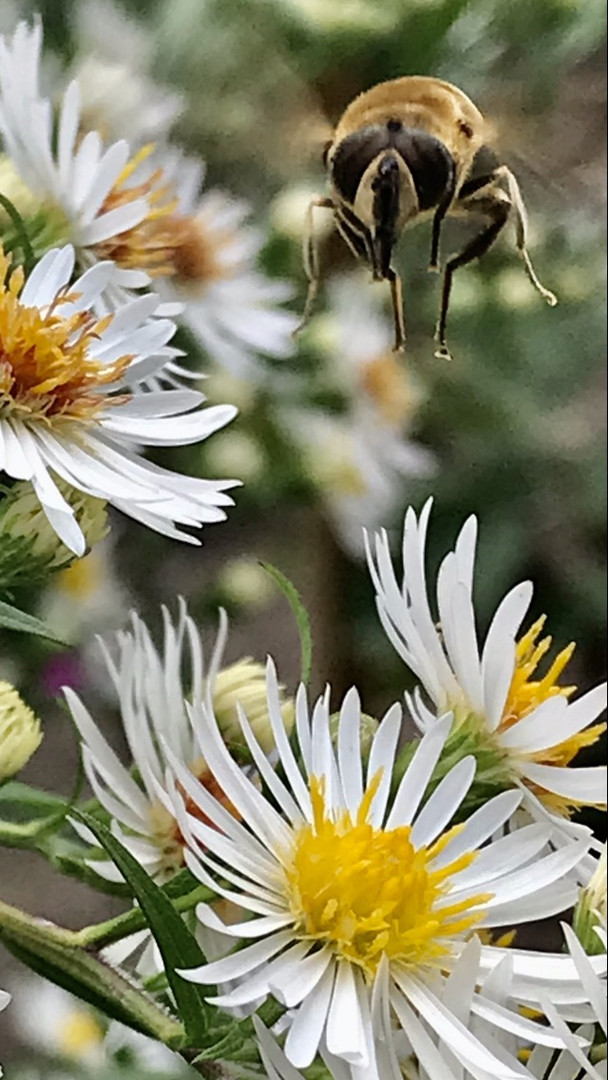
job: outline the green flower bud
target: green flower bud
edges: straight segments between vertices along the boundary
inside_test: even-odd
[[[606,926],[607,910],[607,861],[606,846],[605,844],[597,866],[587,886],[580,890],[579,898],[574,910],[573,921],[573,929],[588,955],[596,955],[604,952],[604,946],[595,930],[597,926]]]
[[[29,482],[17,482],[8,492],[6,496],[0,503],[0,587],[5,588],[25,583],[30,584],[45,578],[55,571],[67,568],[75,559],[74,554],[61,541],[51,526],[33,489]],[[105,501],[83,493],[56,478],[57,485],[66,499],[74,509],[76,518],[86,538],[88,550],[108,533],[106,506]]]
[[[24,702],[15,688],[7,681],[0,681],[0,782],[10,778],[22,768],[29,760],[40,744],[42,737],[40,722],[33,712]]]

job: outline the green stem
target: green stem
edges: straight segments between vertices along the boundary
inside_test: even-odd
[[[105,947],[133,933],[147,928],[147,922],[142,912],[137,907],[129,911],[98,924],[94,924],[77,931],[61,930],[62,939],[67,946],[89,948],[94,946],[98,949]],[[178,912],[187,912],[200,902],[215,899],[215,895],[203,886],[198,886],[189,893],[185,895],[172,900],[173,905]]]
[[[154,1002],[137,984],[84,949],[72,946],[73,933],[32,916],[0,901],[0,938],[10,951],[36,972],[103,1011],[108,1015],[174,1048],[183,1045],[184,1031],[182,1025]]]
[[[26,272],[33,267],[35,260],[35,255],[28,234],[21,216],[11,201],[4,195],[0,193],[0,204],[5,210],[9,216],[15,228],[23,253]]]

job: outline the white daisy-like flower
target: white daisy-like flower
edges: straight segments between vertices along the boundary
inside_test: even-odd
[[[565,1019],[576,1022],[579,1017],[570,1010],[559,1010],[553,1003],[549,986],[541,998],[540,1005],[549,1023],[561,1035],[566,1048],[556,1055],[546,1047],[538,1046],[533,1048],[528,1063],[532,1076],[541,1080],[567,1080],[571,1078],[595,1080],[606,1080],[607,1074],[606,1050],[607,1020],[606,980],[605,970],[601,978],[570,926],[562,924],[566,945],[577,970],[585,1001],[577,1010],[586,1018],[587,1023],[573,1027],[566,1024]],[[595,928],[605,955],[606,949],[606,924]],[[596,1024],[603,1036],[597,1040],[596,1035]]]
[[[476,927],[518,924],[566,909],[577,890],[567,876],[587,848],[577,841],[543,856],[551,829],[535,823],[492,843],[490,839],[511,816],[522,797],[515,791],[502,793],[474,813],[464,825],[449,827],[473,781],[476,762],[469,756],[452,769],[425,803],[426,788],[447,740],[451,718],[443,719],[421,740],[408,770],[391,799],[392,774],[401,721],[400,706],[392,706],[376,730],[365,767],[360,750],[360,704],[355,690],[348,692],[340,711],[334,750],[328,693],[309,711],[303,686],[296,697],[297,750],[292,749],[283,727],[274,666],[268,661],[268,705],[278,757],[277,771],[270,765],[241,710],[242,733],[269,797],[244,774],[226,748],[209,706],[198,709],[209,768],[231,806],[230,812],[167,750],[178,785],[166,793],[166,809],[175,814],[188,845],[185,863],[202,883],[252,916],[235,925],[224,925],[209,905],[198,905],[197,916],[204,925],[249,944],[223,959],[180,974],[202,984],[234,982],[237,987],[210,1000],[223,1008],[252,1007],[271,993],[291,1012],[284,1053],[295,1068],[306,1068],[320,1049],[343,1061],[357,1080],[387,1080],[379,1067],[375,1044],[391,1030],[393,1016],[427,1071],[437,1077],[435,1046],[425,1025],[444,1040],[458,1060],[478,1077],[517,1077],[523,1074],[497,1060],[442,1001],[446,979]],[[475,995],[471,1011],[514,1032],[556,1045],[554,1034]],[[479,946],[480,973],[498,963],[492,947]],[[572,976],[572,962],[566,956],[551,974],[558,984]],[[391,1075],[402,1076],[397,1064]]]
[[[167,301],[166,314],[175,314],[186,303],[185,319],[206,350],[219,363],[241,375],[255,371],[252,353],[283,358],[295,351],[291,336],[298,319],[279,305],[292,293],[287,283],[267,279],[254,265],[263,240],[257,231],[242,226],[248,208],[215,191],[199,197],[202,166],[168,150],[155,158],[152,145],[140,148],[132,157],[126,140],[118,140],[105,148],[98,130],[84,132],[80,85],[73,79],[60,101],[55,140],[52,101],[39,95],[39,76],[42,30],[40,22],[20,23],[11,39],[0,39],[0,133],[13,167],[28,191],[21,197],[28,208],[36,196],[35,220],[45,239],[52,224],[58,236],[75,244],[78,265],[85,269],[100,260],[112,259],[118,266],[113,285],[126,289],[142,288],[155,280]],[[114,288],[106,290],[104,311],[114,308],[121,294]],[[32,215],[24,213],[25,224],[35,233]]]
[[[164,881],[184,866],[184,841],[174,815],[158,796],[165,783],[168,750],[181,762],[184,768],[227,804],[206,763],[204,740],[200,725],[191,722],[192,708],[210,691],[228,739],[235,722],[236,701],[248,709],[267,751],[271,748],[267,732],[269,723],[260,706],[261,696],[266,706],[265,684],[251,660],[220,669],[228,628],[223,613],[215,646],[206,669],[201,637],[182,599],[175,624],[163,607],[163,648],[156,647],[145,623],[132,611],[130,629],[118,633],[111,649],[100,640],[107,673],[118,698],[122,725],[131,758],[129,767],[124,766],[73,689],[63,689],[82,742],[84,770],[96,797],[112,819],[113,832],[154,879]],[[123,880],[119,871],[109,860],[91,862],[96,872],[110,880]],[[283,724],[289,727],[293,720],[293,710],[288,701],[282,701]],[[88,830],[72,824],[89,842],[96,843]]]
[[[269,279],[255,266],[264,238],[262,232],[246,223],[250,207],[217,190],[201,193],[204,171],[202,163],[178,154],[165,152],[160,159],[164,175],[175,192],[175,211],[166,221],[173,234],[167,273],[156,283],[166,302],[184,304],[183,319],[215,362],[239,378],[263,378],[263,369],[255,358],[257,354],[285,359],[294,353],[293,333],[298,323],[298,316],[280,306],[293,295],[292,286],[283,281]]]
[[[12,36],[0,37],[0,134],[6,154],[25,189],[22,200],[27,208],[36,201],[36,221],[48,248],[47,236],[56,236],[55,242],[71,241],[76,249],[78,266],[82,269],[110,257],[119,268],[115,277],[126,289],[148,285],[150,272],[165,260],[162,247],[162,203],[166,195],[159,176],[151,173],[145,182],[133,182],[132,174],[141,162],[141,154],[130,160],[129,144],[121,139],[105,147],[97,130],[83,134],[79,86],[74,79],[68,86],[60,102],[56,133],[51,99],[41,96],[39,86],[43,27],[38,19],[31,25],[20,21]],[[33,246],[38,239],[27,213],[23,216]]]
[[[0,374],[0,467],[9,477],[30,482],[50,523],[64,544],[78,556],[85,552],[85,539],[73,511],[53,480],[52,472],[77,490],[105,500],[156,531],[197,544],[201,541],[175,527],[223,520],[231,498],[224,492],[236,482],[203,480],[174,473],[143,459],[137,451],[140,444],[151,446],[188,445],[202,440],[231,420],[236,412],[231,405],[200,408],[204,395],[187,390],[132,395],[125,390],[143,374],[159,370],[166,361],[161,352],[174,332],[174,324],[168,319],[152,319],[159,302],[153,295],[143,296],[100,320],[92,312],[96,299],[113,277],[113,263],[97,264],[71,285],[74,267],[74,249],[69,246],[47,252],[25,282],[21,267],[11,273],[10,260],[0,252],[0,335],[4,346]]]
[[[425,541],[432,500],[427,501],[418,519],[410,507],[405,514],[402,551],[403,573],[399,582],[391,560],[388,536],[384,530],[365,542],[380,621],[393,647],[419,680],[432,706],[428,707],[419,691],[406,698],[420,730],[430,731],[440,715],[451,709],[458,729],[475,737],[490,754],[500,780],[527,786],[531,793],[526,803],[534,814],[539,801],[553,812],[566,816],[574,806],[606,803],[606,770],[604,766],[568,768],[579,749],[595,743],[606,724],[591,724],[606,706],[606,684],[602,684],[572,702],[568,700],[575,688],[560,685],[558,680],[573,651],[573,644],[561,651],[540,676],[536,669],[551,646],[550,636],[540,640],[545,618],[539,619],[518,639],[517,635],[532,599],[533,585],[526,581],[514,587],[500,602],[481,648],[478,642],[473,595],[473,583],[477,522],[473,515],[465,522],[454,549],[444,559],[437,574],[436,613],[431,608],[425,570]]]

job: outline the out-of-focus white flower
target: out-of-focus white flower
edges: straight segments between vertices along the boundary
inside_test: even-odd
[[[348,551],[357,556],[363,555],[363,528],[366,524],[379,523],[392,515],[403,498],[403,489],[408,477],[425,476],[433,471],[434,465],[430,452],[403,438],[392,430],[380,424],[373,412],[362,405],[351,413],[333,414],[314,408],[279,408],[277,418],[285,438],[293,444],[310,479],[319,490],[325,511]]]
[[[177,523],[193,526],[225,519],[224,507],[233,501],[225,492],[234,482],[210,481],[183,476],[146,461],[137,453],[138,444],[174,446],[198,442],[226,424],[236,413],[232,406],[201,407],[203,394],[187,390],[131,394],[125,391],[145,369],[148,374],[163,367],[161,351],[175,330],[171,320],[151,318],[159,306],[156,296],[148,295],[124,304],[115,314],[99,319],[92,314],[96,300],[113,276],[113,263],[96,264],[71,286],[75,253],[71,245],[46,253],[26,280],[20,267],[9,276],[10,259],[0,254],[0,327],[3,343],[3,362],[0,377],[0,466],[10,477],[30,482],[49,521],[64,545],[79,556],[86,551],[86,537],[52,476],[54,472],[70,486],[108,502],[157,531],[194,543],[201,542],[175,527]]]
[[[426,533],[432,501],[428,500],[418,520],[410,507],[405,516],[402,553],[404,575],[399,583],[393,566],[386,532],[377,533],[367,544],[368,560],[380,619],[392,645],[421,682],[433,708],[427,706],[418,690],[407,698],[414,718],[422,731],[428,731],[447,710],[452,710],[457,729],[473,735],[490,754],[496,782],[528,786],[533,796],[526,805],[533,811],[539,798],[551,810],[567,817],[573,806],[604,804],[606,796],[606,767],[568,767],[580,748],[594,743],[606,726],[592,723],[606,706],[606,683],[597,687],[571,703],[567,700],[574,690],[557,682],[573,651],[573,644],[562,650],[540,677],[536,671],[552,642],[550,637],[539,640],[545,620],[540,618],[518,641],[517,635],[532,598],[532,584],[528,581],[515,586],[498,605],[481,650],[478,641],[472,590],[478,520],[471,516],[462,527],[454,550],[445,557],[437,576],[437,612],[431,610],[425,568]]]
[[[182,600],[176,625],[163,608],[164,642],[161,650],[157,649],[144,622],[133,612],[130,630],[116,634],[116,659],[102,642],[107,672],[118,696],[122,723],[137,779],[133,777],[132,767],[125,767],[106,741],[81,700],[67,687],[64,693],[82,741],[85,772],[97,798],[111,816],[115,833],[151,876],[164,881],[183,866],[185,844],[174,814],[168,811],[162,789],[166,786],[167,750],[173,753],[187,771],[209,786],[220,801],[224,798],[207,766],[204,733],[197,720],[197,707],[209,695],[220,713],[228,740],[234,730],[237,701],[249,712],[267,750],[272,748],[264,681],[259,666],[249,660],[221,669],[220,664],[226,638],[226,621],[223,617],[214,651],[206,670],[200,636]],[[115,865],[104,860],[91,863],[96,871],[110,880],[123,880]],[[283,700],[283,723],[289,731],[293,722],[293,706]],[[95,843],[89,832],[74,823],[74,827],[89,841]]]
[[[114,563],[115,544],[112,538],[108,538],[86,555],[53,577],[41,599],[40,614],[44,621],[53,626],[61,638],[78,646],[86,642],[89,635],[102,631],[105,626],[115,626],[122,621],[130,607],[130,597],[127,585],[119,579]]]
[[[577,888],[566,876],[587,848],[577,841],[547,856],[541,855],[552,830],[536,823],[497,841],[489,840],[519,805],[520,793],[506,792],[489,801],[462,826],[448,828],[472,783],[476,765],[471,757],[459,762],[424,803],[428,783],[449,734],[450,718],[440,721],[421,741],[388,809],[401,718],[399,705],[390,709],[375,732],[365,769],[360,755],[360,705],[354,689],[343,700],[336,739],[332,742],[328,693],[309,711],[303,686],[296,697],[297,750],[293,750],[285,733],[273,664],[268,662],[268,706],[281,772],[273,770],[241,710],[242,736],[271,798],[267,798],[233,760],[209,707],[197,709],[210,770],[233,809],[232,814],[171,754],[177,785],[166,801],[167,810],[175,813],[187,843],[186,864],[203,884],[247,910],[251,917],[227,926],[207,904],[198,905],[197,916],[205,926],[251,943],[220,960],[180,974],[202,984],[234,982],[235,988],[210,1000],[222,1007],[247,1007],[272,993],[291,1013],[284,1053],[295,1068],[307,1068],[320,1047],[371,1080],[402,1076],[390,1046],[393,1014],[425,1069],[438,1076],[428,1026],[477,1078],[524,1076],[494,1056],[443,1004],[444,983],[476,926],[514,925],[568,907]],[[507,1010],[495,1010],[491,1001],[474,993],[470,1010],[507,1029],[556,1046],[554,1033]],[[503,953],[477,943],[476,964],[481,974],[498,963]],[[551,977],[570,980],[572,964],[565,956]],[[378,1061],[377,1046],[383,1043],[392,1068],[389,1074]]]
[[[154,68],[157,38],[143,21],[137,21],[110,0],[81,0],[70,12],[76,52],[67,76],[76,79],[82,94],[82,129],[96,129],[107,139],[125,138],[131,143],[165,139],[184,106],[184,96],[150,76]]]
[[[28,977],[15,984],[14,991],[14,1022],[20,1037],[27,1046],[50,1057],[63,1059],[82,1068],[92,1068],[109,1065],[116,1054],[128,1052],[130,1060],[135,1067],[178,1077],[191,1074],[183,1059],[157,1041],[138,1033],[116,1022],[108,1024],[99,1013],[61,988],[36,977]],[[37,1022],[31,1022],[34,1015]]]
[[[356,273],[336,279],[329,288],[329,312],[314,319],[307,335],[322,357],[323,370],[318,379],[326,393],[339,394],[344,406],[338,411],[303,405],[286,405],[277,409],[278,421],[286,438],[296,446],[307,474],[320,491],[326,512],[348,550],[356,556],[363,553],[363,526],[372,528],[391,518],[404,501],[404,488],[409,478],[430,476],[436,468],[432,452],[407,438],[420,396],[403,359],[393,352],[389,320],[380,312],[368,282]],[[294,389],[286,375],[286,389],[293,399]]]
[[[173,235],[167,273],[156,283],[166,301],[185,305],[183,318],[206,352],[216,363],[238,378],[260,378],[263,373],[255,358],[257,354],[284,359],[294,352],[293,333],[299,321],[298,317],[280,306],[292,296],[293,288],[285,282],[268,279],[255,265],[263,242],[263,233],[244,222],[250,212],[247,206],[216,190],[200,193],[204,170],[200,163],[176,154],[165,153],[160,159],[163,173],[175,191],[176,207],[167,224]]]

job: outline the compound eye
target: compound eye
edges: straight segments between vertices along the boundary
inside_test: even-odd
[[[322,162],[324,167],[327,167],[328,155],[333,143],[333,140],[329,140],[324,146],[322,153]]]

